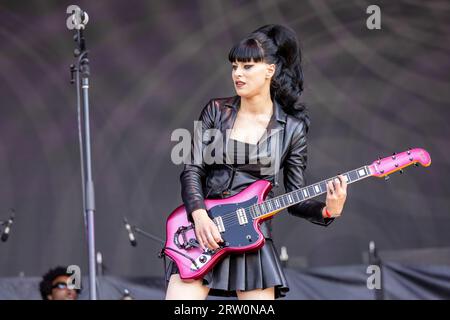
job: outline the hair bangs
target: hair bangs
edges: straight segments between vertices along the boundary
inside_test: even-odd
[[[264,60],[264,52],[262,48],[258,43],[256,39],[252,38],[248,38],[243,40],[231,48],[228,58],[230,62],[249,62],[253,61],[256,62],[260,62]]]

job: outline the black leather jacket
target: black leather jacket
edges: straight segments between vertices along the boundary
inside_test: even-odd
[[[194,164],[193,157],[191,163],[185,165],[180,177],[183,201],[188,213],[188,219],[192,221],[191,213],[197,209],[205,209],[204,198],[223,198],[231,196],[241,191],[257,180],[262,178],[271,181],[273,185],[278,185],[278,170],[272,174],[264,176],[255,174],[258,164],[238,166],[238,167],[226,163],[220,164],[208,164],[204,161],[198,161]],[[274,108],[272,117],[267,128],[269,132],[277,132],[279,139],[275,165],[276,169],[283,169],[283,180],[286,193],[303,187],[305,183],[303,172],[306,168],[307,156],[306,131],[303,121],[286,114],[278,103],[274,101]],[[222,135],[225,146],[228,138],[225,130],[232,130],[240,104],[240,96],[235,96],[227,98],[212,99],[201,112],[200,119],[203,132],[209,129],[219,129]],[[322,217],[322,210],[325,203],[310,199],[289,208],[288,212],[293,215],[304,218],[314,223],[326,226],[334,220]],[[262,223],[261,230],[266,238],[271,238],[271,226],[270,219]],[[213,141],[206,133],[201,142],[201,151]],[[273,137],[269,134],[266,140],[270,141]]]

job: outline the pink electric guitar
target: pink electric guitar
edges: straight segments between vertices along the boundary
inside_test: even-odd
[[[271,183],[265,180],[256,181],[244,190],[234,196],[224,199],[206,199],[205,204],[209,214],[217,226],[224,241],[220,248],[216,250],[203,250],[199,247],[195,234],[193,224],[188,221],[186,211],[183,205],[174,210],[168,218],[166,225],[166,241],[163,250],[176,264],[179,270],[180,277],[184,279],[199,279],[212,268],[221,258],[230,253],[240,253],[257,249],[263,246],[265,240],[259,228],[259,224],[282,210],[306,200],[326,193],[326,183],[334,179],[334,177],[267,200],[264,200],[271,189]],[[431,164],[430,155],[424,149],[417,148],[374,161],[371,165],[367,165],[343,174],[348,184],[358,181],[371,176],[380,177],[386,177],[393,172],[400,171],[407,166],[420,164],[426,167]]]

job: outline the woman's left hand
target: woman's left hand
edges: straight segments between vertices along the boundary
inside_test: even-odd
[[[347,194],[347,183],[345,179],[342,175],[340,175],[336,178],[334,180],[327,183],[327,189],[326,206],[323,210],[323,217],[329,217],[330,214],[332,218],[340,217],[343,209]],[[327,215],[326,210],[328,211],[329,215]]]

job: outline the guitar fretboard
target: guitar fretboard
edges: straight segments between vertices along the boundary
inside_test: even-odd
[[[254,219],[289,207],[318,196],[327,192],[326,184],[338,177],[334,177],[302,188],[270,199],[258,204],[253,205],[247,208],[250,214]],[[342,174],[346,180],[348,184],[358,181],[371,176],[368,166],[365,166]]]

